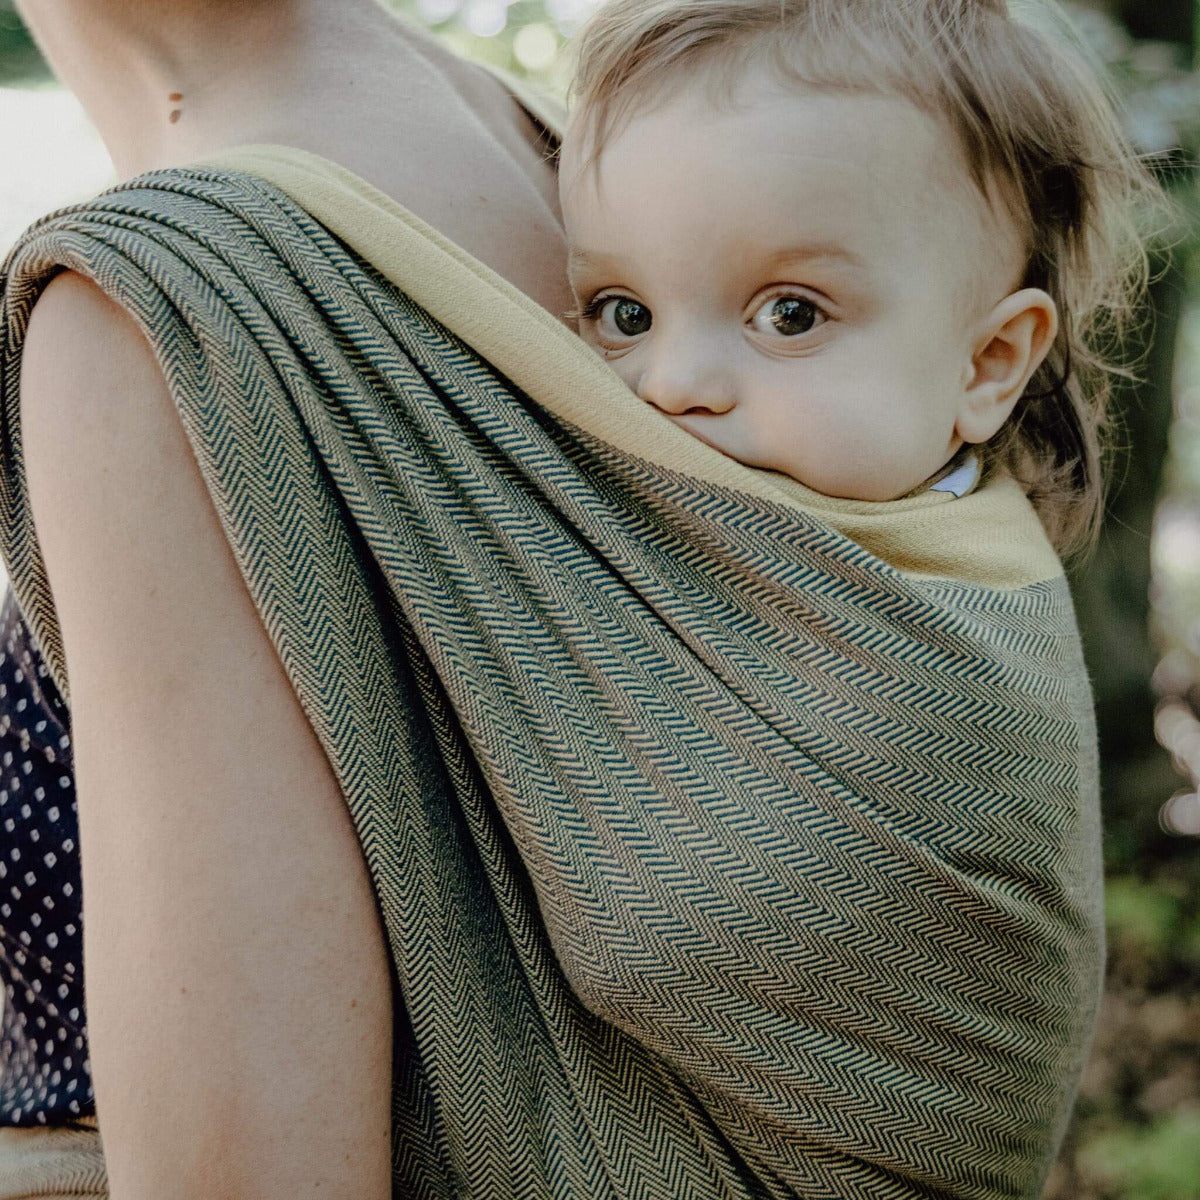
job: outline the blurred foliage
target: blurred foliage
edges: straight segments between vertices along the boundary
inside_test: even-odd
[[[383,0],[392,7],[427,24],[463,54],[528,79],[560,97],[566,95],[570,70],[569,38],[596,5],[596,0]]]
[[[12,0],[0,0],[0,85],[28,85],[49,80],[50,73],[14,8]]]
[[[1044,1200],[1200,1200],[1200,890],[1184,859],[1157,863],[1147,860],[1138,864],[1142,874],[1110,877],[1107,898],[1109,965],[1106,992],[1092,1053],[1082,1081],[1074,1119],[1046,1191]]]
[[[1194,156],[1200,152],[1200,74],[1196,73],[1193,49],[1187,44],[1158,40],[1140,40],[1133,37],[1125,26],[1104,11],[1075,5],[1070,8],[1072,20],[1096,56],[1101,60],[1122,102],[1127,126],[1135,143],[1144,153],[1169,154],[1182,150]]]
[[[1161,961],[1168,955],[1180,932],[1184,914],[1178,889],[1171,889],[1162,885],[1150,885],[1131,876],[1108,881],[1106,899],[1106,910],[1111,946],[1115,953],[1144,955],[1153,961]]]
[[[1143,28],[1188,40],[1137,40],[1111,13],[1096,7],[1071,6],[1075,22],[1105,68],[1122,105],[1130,135],[1140,151],[1149,156],[1172,199],[1174,221],[1147,216],[1161,233],[1152,246],[1151,320],[1131,338],[1127,353],[1138,369],[1138,380],[1117,390],[1112,415],[1119,450],[1109,497],[1109,518],[1096,553],[1074,576],[1073,585],[1095,690],[1104,769],[1108,862],[1113,871],[1135,871],[1169,858],[1194,858],[1194,847],[1169,839],[1152,815],[1181,783],[1170,757],[1157,744],[1153,718],[1156,700],[1151,683],[1162,653],[1153,635],[1151,596],[1163,588],[1154,582],[1150,550],[1168,454],[1176,389],[1179,331],[1188,319],[1200,264],[1196,165],[1200,157],[1200,75],[1195,71],[1195,0],[1156,0],[1155,6],[1126,6]]]
[[[1200,762],[1200,727],[1189,720],[1200,707],[1200,190],[1200,76],[1196,71],[1197,10],[1191,0],[1101,0],[1072,12],[1086,39],[1107,68],[1137,148],[1151,156],[1176,208],[1174,221],[1155,245],[1151,302],[1154,319],[1130,351],[1141,359],[1138,382],[1120,390],[1115,408],[1122,454],[1109,500],[1109,518],[1097,553],[1072,579],[1096,695],[1103,762],[1109,956],[1105,1001],[1071,1128],[1045,1194],[1047,1200],[1200,1200],[1200,857],[1195,843],[1166,836],[1155,817],[1158,807],[1181,783],[1178,772]],[[1158,722],[1173,752],[1166,755],[1155,739],[1154,707],[1162,693],[1182,697]],[[1159,534],[1153,568],[1150,550],[1157,516]],[[1195,414],[1181,401],[1195,391]]]
[[[1107,1138],[1092,1145],[1082,1156],[1086,1171],[1116,1190],[1126,1200],[1200,1200],[1200,1107],[1187,1107],[1154,1122],[1144,1129],[1119,1129]]]

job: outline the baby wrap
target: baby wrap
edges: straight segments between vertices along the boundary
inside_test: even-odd
[[[1067,1118],[1097,1004],[1102,949],[1096,759],[1089,692],[1066,584],[1032,510],[1013,482],[1001,478],[963,500],[936,492],[888,505],[830,501],[719,456],[641,403],[561,324],[403,210],[339,168],[298,152],[263,148],[145,177],[33,227],[8,260],[3,287],[0,533],[13,584],[64,695],[65,663],[22,474],[17,373],[29,313],[41,289],[64,266],[88,276],[131,313],[152,344],[249,591],[341,785],[370,869],[395,971],[394,1194],[407,1200],[695,1200],[1025,1197],[1037,1194]]]

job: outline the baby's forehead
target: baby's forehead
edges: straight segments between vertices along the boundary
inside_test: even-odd
[[[788,86],[757,76],[720,95],[704,80],[667,90],[643,110],[627,113],[598,148],[587,143],[587,122],[574,121],[565,143],[562,176],[564,209],[572,235],[581,219],[612,225],[611,233],[620,236],[620,226],[605,219],[615,206],[641,206],[645,219],[678,217],[680,228],[692,209],[719,208],[730,224],[738,224],[740,210],[763,242],[770,244],[773,227],[779,238],[842,241],[850,251],[874,258],[924,255],[953,260],[961,275],[994,274],[1008,260],[1021,257],[1020,238],[998,203],[989,202],[974,181],[954,130],[903,97],[876,91],[851,91]],[[668,187],[673,175],[681,190],[663,208],[647,203],[647,193]]]

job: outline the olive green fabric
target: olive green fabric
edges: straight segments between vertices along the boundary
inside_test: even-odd
[[[109,1193],[103,1153],[98,1132],[93,1121],[86,1121],[67,1127],[0,1128],[0,1200],[64,1200],[68,1197],[90,1200],[105,1200]]]
[[[275,185],[225,167],[160,172],[34,226],[9,259],[3,283],[0,533],[13,584],[60,687],[67,683],[54,610],[30,518],[21,460],[18,378],[22,339],[36,296],[63,266],[86,274],[133,315],[154,348],[244,578],[297,694],[336,771],[369,865],[395,971],[394,1194],[407,1200],[695,1200],[1028,1197],[1037,1194],[1067,1116],[1096,1009],[1102,955],[1096,761],[1089,692],[1065,581],[1040,569],[994,586],[897,570],[822,514],[767,486],[732,487],[665,461],[661,443],[645,458],[524,389],[406,295],[403,262],[383,274]],[[944,511],[971,504],[979,543],[1010,537],[1012,490],[1003,482]],[[556,388],[585,416],[597,360],[564,341]],[[543,327],[504,306],[514,343]],[[1046,561],[1040,531],[1028,541],[1030,558]],[[412,291],[431,285],[416,263]]]

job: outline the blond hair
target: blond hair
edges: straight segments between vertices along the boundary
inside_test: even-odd
[[[747,68],[765,66],[785,82],[813,88],[898,94],[947,124],[957,137],[970,175],[990,205],[998,198],[1026,238],[1026,268],[1022,286],[1043,287],[1059,306],[1060,328],[1056,342],[1005,426],[981,451],[987,474],[1007,469],[1025,487],[1059,553],[1072,554],[1092,544],[1103,513],[1106,413],[1115,376],[1129,373],[1119,365],[1127,325],[1146,289],[1147,257],[1139,218],[1160,208],[1161,193],[1126,138],[1102,82],[1050,4],[1038,5],[1050,24],[1011,15],[1006,0],[608,0],[590,20],[578,40],[573,131],[598,155],[606,140],[633,112],[698,74],[730,90]]]

